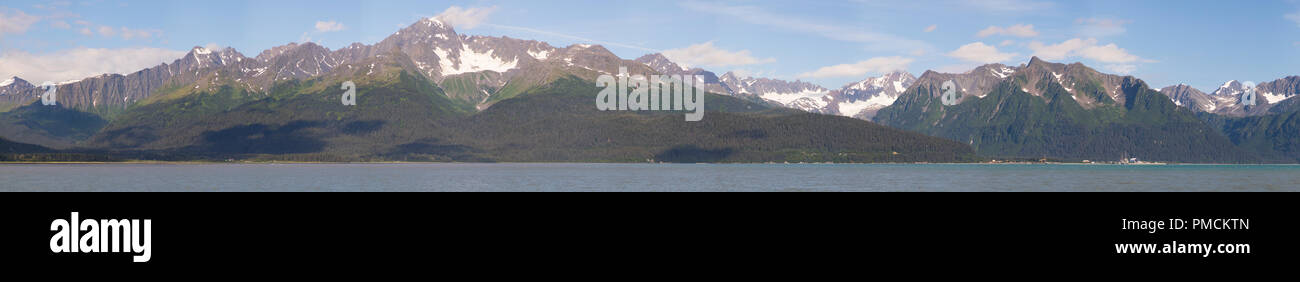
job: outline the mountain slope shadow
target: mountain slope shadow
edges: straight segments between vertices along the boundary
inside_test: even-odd
[[[484,152],[474,147],[457,144],[448,144],[437,138],[425,138],[414,142],[399,145],[381,155],[387,159],[409,161],[449,161],[486,162],[495,162],[495,160],[479,156]]]
[[[106,126],[107,121],[95,114],[67,108],[60,106],[43,106],[38,101],[34,103],[5,112],[0,113],[0,135],[16,142],[35,144],[40,144],[57,149],[69,147],[78,142],[85,140]]]
[[[195,150],[214,153],[254,154],[280,154],[315,153],[323,151],[326,144],[320,137],[313,133],[313,129],[322,129],[327,126],[324,122],[299,120],[282,125],[253,124],[233,127],[216,131],[209,131],[202,134],[203,143],[193,146]]]

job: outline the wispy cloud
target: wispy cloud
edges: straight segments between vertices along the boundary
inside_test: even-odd
[[[346,28],[342,23],[335,22],[337,21],[317,21],[315,24],[315,30],[318,32],[329,32],[340,31]]]
[[[729,72],[733,73],[736,76],[742,78],[757,77],[761,77],[778,78],[773,72],[769,71],[760,70],[742,69],[735,69]]]
[[[40,20],[39,17],[27,14],[20,10],[16,10],[0,7],[0,37],[7,33],[13,33],[18,34],[25,33],[30,27],[33,24]]]
[[[97,34],[101,36],[110,38],[115,37],[119,37],[125,40],[140,39],[150,39],[162,34],[162,32],[158,30],[152,30],[134,29],[126,27],[119,27],[103,26],[101,25],[94,29],[92,34],[89,27],[83,28],[82,34],[88,35]]]
[[[1080,57],[1098,61],[1104,63],[1132,63],[1141,61],[1146,62],[1154,62],[1150,60],[1144,60],[1113,43],[1105,45],[1098,45],[1098,39],[1083,39],[1075,38],[1056,44],[1050,45],[1035,41],[1029,43],[1028,48],[1034,51],[1034,55],[1046,60],[1060,60],[1075,57]]]
[[[844,64],[822,67],[815,71],[800,74],[796,77],[803,78],[822,78],[853,77],[858,78],[863,77],[870,73],[885,73],[900,70],[905,70],[908,65],[912,63],[915,59],[898,56],[890,57],[878,57],[850,64]]]
[[[66,21],[62,20],[53,20],[55,21],[50,21],[50,26],[55,28],[64,29],[69,29],[73,26]]]
[[[33,54],[22,51],[10,51],[0,54],[0,77],[18,76],[34,82],[51,81],[55,82],[78,79],[108,73],[128,73],[172,61],[185,55],[185,51],[179,51],[155,48],[135,48],[107,49],[82,47],[46,54]]]
[[[738,6],[707,2],[689,1],[680,3],[685,8],[693,11],[716,14],[732,18],[750,24],[766,26],[789,31],[812,34],[834,40],[840,41],[865,43],[867,51],[891,51],[911,54],[919,51],[923,52],[932,48],[930,44],[922,41],[906,38],[887,33],[870,31],[860,28],[827,24],[799,18],[792,15],[772,13],[753,6]]]
[[[1284,15],[1284,19],[1285,18],[1292,21],[1297,23],[1297,26],[1300,26],[1300,12],[1297,12],[1293,13]]]
[[[1078,25],[1082,35],[1086,37],[1103,37],[1119,35],[1124,33],[1128,30],[1123,26],[1133,22],[1128,20],[1109,19],[1101,18],[1080,18],[1075,21],[1076,25]]]
[[[1027,25],[1023,24],[1014,25],[1006,27],[992,26],[978,32],[977,37],[986,37],[996,35],[1010,36],[1027,38],[1030,37],[1035,37],[1039,35],[1032,24]]]
[[[712,41],[704,43],[696,44],[683,48],[665,50],[661,53],[671,60],[686,67],[708,66],[715,67],[726,67],[770,63],[776,60],[773,58],[758,58],[751,55],[749,50],[730,51],[718,48],[714,46]]]
[[[163,37],[163,31],[158,29],[142,29],[119,26],[97,25],[91,22],[83,20],[75,20],[73,23],[79,27],[78,33],[87,36],[93,36],[98,35],[107,38],[120,38],[124,40],[131,40],[135,39],[148,40]],[[69,23],[68,28],[73,27]]]
[[[485,22],[489,16],[497,10],[497,6],[485,7],[462,8],[458,6],[451,6],[436,16],[436,18],[453,26],[459,29],[472,29]]]
[[[936,25],[931,25],[924,29],[924,32],[928,33],[937,30],[938,26]]]
[[[1055,4],[1051,2],[1031,0],[958,0],[958,3],[966,7],[986,12],[1003,13],[1027,12],[1044,10],[1054,8]]]
[[[947,55],[967,62],[984,64],[1004,62],[1009,60],[1018,55],[1017,53],[1004,53],[999,51],[996,47],[979,42],[976,42],[964,45],[953,51],[948,53]]]
[[[1107,64],[1103,66],[1110,71],[1122,74],[1129,74],[1137,70],[1138,63],[1152,63],[1157,61],[1142,58],[1129,52],[1113,43],[1099,46],[1097,39],[1083,39],[1075,38],[1056,44],[1050,45],[1035,41],[1028,44],[1028,48],[1034,51],[1034,55],[1046,60],[1061,60],[1071,58],[1084,58]]]
[[[605,41],[588,38],[561,33],[548,31],[532,28],[516,26],[487,23],[482,25],[495,28],[513,30],[539,34],[548,36],[564,38],[576,41],[587,43],[627,48],[657,53],[662,52],[659,50],[653,49],[631,44],[620,43],[616,42]]]
[[[1106,65],[1107,69],[1113,72],[1121,74],[1129,74],[1136,71],[1136,65],[1128,64],[1112,64],[1110,65]]]

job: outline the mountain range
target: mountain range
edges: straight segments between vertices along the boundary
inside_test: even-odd
[[[1090,160],[1115,160],[1128,155],[1158,161],[1231,163],[1300,162],[1300,129],[1290,117],[1300,109],[1293,98],[1300,90],[1300,77],[1294,76],[1258,84],[1257,105],[1242,105],[1243,82],[1230,81],[1209,94],[1182,84],[1154,90],[1138,78],[1103,73],[1080,63],[1060,64],[1035,58],[1018,66],[987,64],[963,73],[924,72],[919,78],[900,70],[830,89],[809,82],[751,77],[681,66],[658,52],[627,61],[598,45],[577,44],[561,48],[540,41],[460,34],[436,17],[418,21],[371,45],[355,43],[335,51],[310,42],[279,45],[250,58],[232,48],[195,47],[181,59],[125,75],[109,74],[58,83],[58,107],[40,105],[41,88],[16,77],[0,83],[0,135],[10,144],[39,144],[13,147],[163,159],[237,157],[244,158],[300,158],[328,160],[616,161],[967,161],[983,158]],[[632,73],[696,75],[709,95],[709,118],[699,124],[677,124],[660,113],[599,112],[588,108],[596,75],[616,73],[620,66]],[[338,104],[339,83],[356,81],[359,107]],[[959,98],[954,106],[942,104],[940,85],[952,81]]]
[[[668,73],[655,70],[676,64],[655,65],[622,59],[598,45],[575,44],[561,49],[542,42],[502,37],[461,35],[437,18],[418,21],[373,45],[357,43],[335,51],[312,43],[293,43],[268,49],[251,58],[233,49],[195,47],[180,59],[126,75],[108,74],[58,84],[57,106],[40,105],[39,90],[16,78],[1,90],[0,134],[11,154],[53,152],[74,156],[108,156],[115,159],[206,160],[233,159],[323,161],[466,161],[764,162],[781,161],[808,162],[958,162],[978,160],[968,145],[849,118],[814,114],[777,107],[761,99],[731,96],[721,83],[705,76],[719,94],[708,94],[705,121],[686,124],[678,115],[662,112],[604,112],[594,109],[595,77],[627,67],[631,73]],[[339,103],[344,81],[355,83],[357,106]],[[691,71],[673,66],[674,73]]]
[[[1290,76],[1285,78],[1262,83],[1255,86],[1256,99],[1254,105],[1250,105],[1243,100],[1243,94],[1247,93],[1247,84],[1236,80],[1230,80],[1209,94],[1183,84],[1165,87],[1159,90],[1169,96],[1176,103],[1196,112],[1209,113],[1233,117],[1258,116],[1277,112],[1270,111],[1273,107],[1293,97],[1300,92],[1300,76]]]

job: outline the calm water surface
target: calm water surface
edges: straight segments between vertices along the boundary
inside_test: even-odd
[[[901,164],[207,164],[191,165],[169,164],[98,164],[94,165],[25,164],[21,165],[0,165],[0,191],[1300,191],[1300,165],[1180,165],[1158,166],[1068,165]]]

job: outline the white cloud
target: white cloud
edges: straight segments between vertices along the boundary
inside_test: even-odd
[[[525,27],[486,23],[482,25],[503,29],[507,29],[520,31],[550,36],[565,38],[577,41],[596,44],[634,49],[651,52],[662,52],[659,50],[653,49],[631,44],[599,40],[567,34]],[[398,26],[400,29],[402,26]]]
[[[136,38],[147,39],[153,37],[155,32],[160,33],[160,31],[150,31],[134,29],[130,29],[122,26],[119,30],[119,33],[123,39],[130,40]]]
[[[1143,60],[1139,57],[1129,53],[1115,44],[1099,45],[1097,39],[1083,39],[1075,38],[1057,44],[1047,45],[1037,41],[1029,43],[1028,48],[1034,51],[1034,55],[1046,60],[1060,60],[1072,57],[1081,57],[1105,63],[1120,64],[1126,64],[1140,61],[1151,62],[1148,60]]]
[[[472,29],[483,23],[488,17],[497,10],[497,6],[485,7],[475,7],[466,9],[458,6],[451,6],[436,16],[438,20],[445,22],[457,28],[466,29]]]
[[[318,32],[328,32],[341,31],[346,27],[344,25],[335,21],[317,21],[315,24],[315,30]]]
[[[97,30],[98,33],[102,36],[107,37],[111,37],[115,36],[117,31],[111,27],[107,26],[100,26]]]
[[[735,69],[731,71],[735,76],[740,78],[759,77],[776,78],[774,73],[770,71],[757,70],[743,69]]]
[[[1099,46],[1088,46],[1078,51],[1081,56],[1091,59],[1107,63],[1129,63],[1138,61],[1140,58],[1137,56],[1129,53],[1112,42],[1111,44]]]
[[[1000,35],[1020,37],[1035,37],[1039,35],[1032,24],[1029,25],[1020,24],[1007,27],[990,26],[987,28],[978,32],[977,37],[985,37],[995,35]]]
[[[7,33],[13,33],[18,34],[26,32],[34,22],[38,22],[40,17],[29,15],[20,10],[13,10],[6,8],[0,7],[0,37]]]
[[[67,21],[61,20],[50,21],[50,26],[55,28],[64,29],[70,29],[72,26]]]
[[[32,54],[22,51],[10,51],[0,55],[0,77],[18,76],[34,83],[49,81],[55,82],[79,79],[107,73],[129,73],[175,60],[185,55],[186,51],[179,51],[155,48],[136,48],[106,49],[81,47],[47,54]]]
[[[202,46],[206,49],[216,51],[224,50],[228,47],[222,46],[216,43],[209,43]]]
[[[794,17],[788,14],[772,13],[754,6],[735,6],[713,3],[689,1],[679,4],[684,8],[694,11],[725,16],[746,23],[765,26],[788,31],[811,34],[839,41],[864,43],[866,51],[890,51],[909,54],[932,49],[931,45],[925,42],[885,33],[875,32],[858,26],[829,24],[821,23]]]
[[[1125,33],[1127,31],[1124,25],[1131,23],[1131,21],[1125,20],[1091,18],[1090,18],[1081,18],[1076,20],[1076,24],[1080,26],[1080,32],[1087,37],[1104,37],[1118,35]]]
[[[1036,11],[1050,9],[1054,7],[1053,3],[1049,2],[1029,0],[960,0],[960,3],[967,7],[987,12],[1000,13],[1014,13]]]
[[[935,71],[942,73],[965,73],[979,66],[979,64],[972,64],[962,63],[964,64],[959,64],[945,65],[934,68]]]
[[[998,45],[1003,47],[1008,46],[1015,44],[1015,41],[1013,40],[1004,40]]]
[[[686,67],[709,66],[720,67],[749,65],[775,62],[775,58],[757,58],[751,55],[749,50],[731,51],[718,48],[714,46],[712,41],[693,45],[683,48],[665,50],[661,53],[671,60]]]
[[[1046,1],[1024,0],[959,0],[959,3],[973,9],[983,10],[983,12],[1000,13],[1013,13],[1034,12],[1034,10],[1052,9],[1055,5]]]
[[[924,29],[924,32],[928,32],[926,33],[932,32],[936,30],[937,30],[937,25],[931,25]]]
[[[798,75],[799,78],[823,78],[846,77],[863,77],[870,73],[884,73],[906,69],[908,65],[915,59],[896,56],[891,57],[878,57],[863,61],[851,64],[843,64],[819,68],[818,70]]]
[[[140,39],[148,39],[160,36],[162,32],[158,30],[149,30],[135,29],[124,27],[99,26],[98,28],[92,29],[88,27],[82,28],[79,32],[84,35],[90,36],[91,35],[98,34],[103,37],[119,37],[125,40]]]
[[[969,62],[985,64],[1003,62],[1011,59],[1020,54],[1014,53],[1003,53],[998,51],[996,47],[985,44],[981,42],[976,42],[964,45],[957,49],[947,54],[948,56]]]
[[[1293,13],[1284,15],[1284,18],[1296,22],[1299,27],[1300,25],[1300,12],[1295,12],[1297,13]]]

